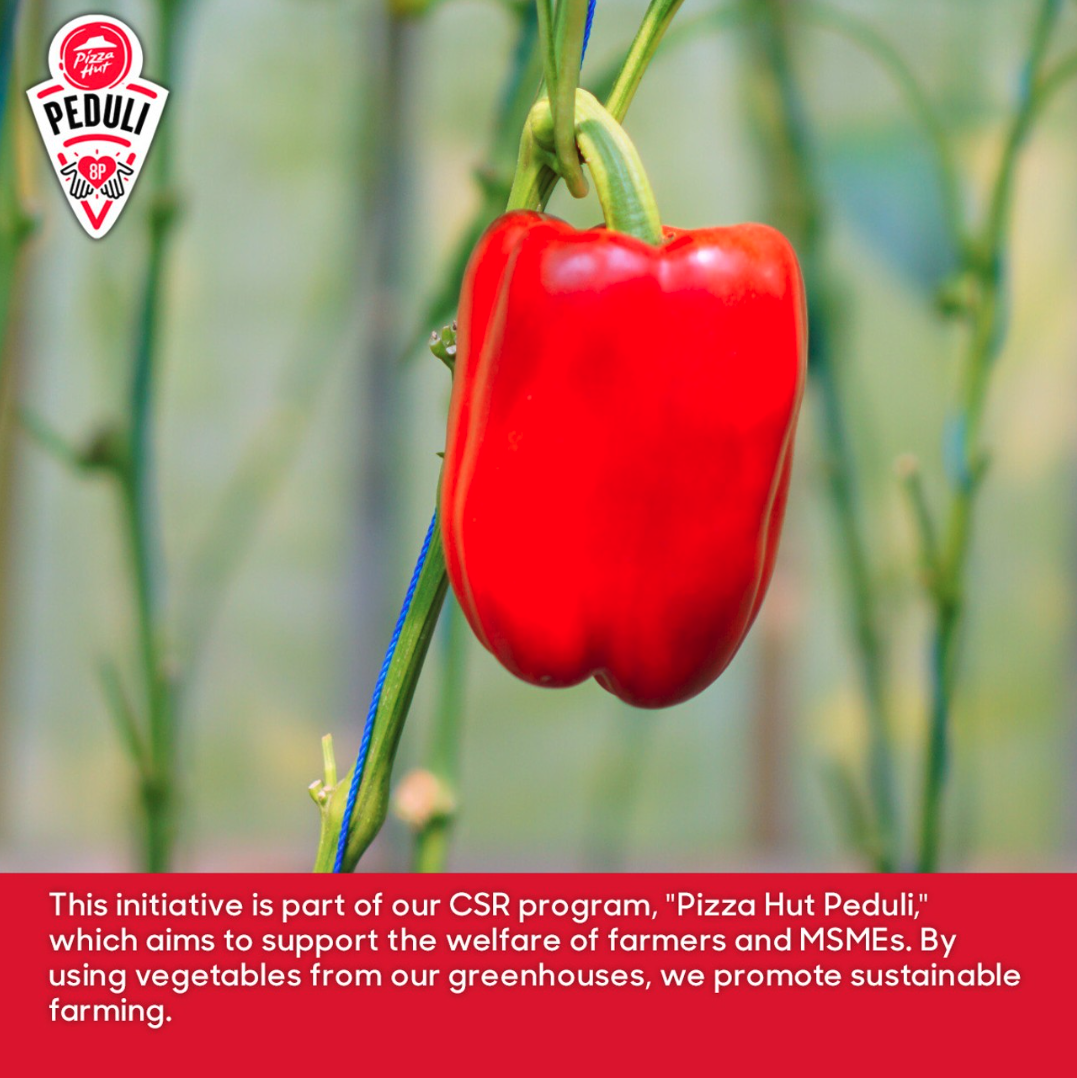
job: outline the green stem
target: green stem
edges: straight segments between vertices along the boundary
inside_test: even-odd
[[[1022,76],[1018,103],[1003,150],[990,202],[982,246],[992,268],[991,256],[1001,250],[1013,200],[1014,179],[1019,158],[1019,152],[1028,136],[1040,104],[1036,91],[1042,76],[1052,31],[1061,12],[1062,0],[1043,0],[1033,30],[1028,56]]]
[[[930,509],[919,463],[912,455],[900,457],[897,463],[898,478],[906,495],[915,527],[920,558],[921,581],[926,591],[932,594],[938,594],[941,576],[941,561],[935,525]]]
[[[661,220],[651,188],[638,153],[623,129],[593,96],[584,90],[576,90],[576,141],[593,177],[606,224],[609,229],[631,235],[651,244],[660,244],[663,238]],[[542,99],[532,109],[527,130],[539,148],[549,151],[556,136],[556,123],[548,100]],[[525,132],[522,158],[540,163],[543,157],[527,144],[529,137]]]
[[[623,122],[645,70],[657,52],[660,43],[683,0],[652,0],[644,19],[606,102],[606,108],[612,118],[619,123]],[[543,160],[537,160],[525,151],[530,141],[525,137],[521,142],[521,151],[507,209],[540,209],[545,207],[559,178],[558,173]]]
[[[381,828],[387,812],[393,762],[410,706],[447,589],[447,579],[439,525],[437,525],[383,689],[376,715],[365,772],[353,812],[345,854],[344,871],[351,871]],[[322,826],[315,866],[315,872],[330,872],[333,868],[352,772],[336,785],[323,809]]]
[[[443,623],[442,678],[434,721],[432,741],[426,769],[433,777],[441,794],[440,802],[419,827],[415,835],[413,867],[416,872],[437,873],[446,871],[450,836],[455,822],[459,782],[460,742],[464,712],[464,663],[467,625],[458,605],[450,600]]]
[[[1061,0],[1042,0],[1035,22],[1018,96],[992,186],[985,220],[972,254],[977,290],[970,312],[970,336],[963,367],[958,411],[952,422],[951,496],[940,551],[940,578],[934,596],[934,622],[931,649],[932,690],[924,768],[917,867],[921,872],[936,872],[940,857],[943,795],[948,771],[951,717],[958,670],[958,652],[965,600],[965,580],[976,497],[984,469],[985,456],[980,446],[980,434],[990,374],[1003,343],[1003,253],[1014,193],[1015,176],[1021,150],[1042,102],[1043,71],[1050,38],[1061,9]]]
[[[396,652],[393,657],[376,715],[366,771],[355,806],[345,852],[343,871],[352,871],[384,822],[387,808],[390,780],[395,754],[426,653],[448,586],[439,528],[435,533]],[[330,791],[325,789],[321,809],[321,827],[314,872],[332,872],[352,771]],[[537,182],[519,189],[515,182],[505,210],[544,208],[558,178],[554,170],[545,168]],[[645,18],[632,52],[645,54],[649,61],[669,21],[649,22]],[[619,123],[632,96],[622,94],[621,104],[610,112]],[[629,57],[641,76],[646,64]],[[671,7],[674,12],[679,4],[663,4],[657,0],[651,7]]]
[[[577,91],[588,0],[560,0],[557,13],[555,36],[557,51],[557,67],[556,82],[548,87],[553,119],[553,143],[559,171],[573,197],[578,198],[586,197],[588,186],[582,171],[576,139]]]
[[[543,60],[543,71],[548,94],[555,94],[559,72],[558,56],[556,44],[556,27],[553,0],[537,0],[536,5],[539,38]]]
[[[850,622],[867,710],[868,728],[868,786],[873,805],[874,859],[878,870],[892,871],[897,865],[897,818],[892,740],[887,709],[885,673],[876,590],[868,557],[856,480],[855,457],[848,430],[839,358],[840,316],[836,297],[838,288],[825,256],[825,206],[814,163],[810,125],[804,112],[790,52],[785,5],[775,0],[753,0],[760,62],[756,69],[763,95],[771,102],[769,132],[775,158],[771,171],[785,183],[776,196],[780,218],[800,254],[809,294],[811,335],[810,367],[821,417],[820,430],[825,450],[827,487],[837,531],[839,566],[844,575]]]
[[[153,455],[154,403],[161,347],[163,310],[167,291],[167,254],[176,214],[172,166],[174,125],[167,117],[156,138],[149,224],[149,250],[134,346],[128,408],[126,465],[121,476],[121,512],[128,543],[128,565],[135,600],[138,646],[148,738],[148,759],[142,775],[141,798],[145,828],[144,867],[153,873],[171,869],[175,836],[176,734],[172,680],[164,652],[163,557],[156,510],[156,478]],[[177,23],[186,0],[159,0],[157,47],[160,81],[171,86],[177,43]]]
[[[77,472],[86,466],[85,454],[33,411],[23,408],[18,413],[19,422],[25,434],[42,450],[52,457],[59,463]]]
[[[358,279],[364,308],[358,407],[365,439],[360,461],[355,558],[364,570],[356,574],[352,629],[357,646],[357,661],[353,664],[351,694],[361,696],[377,672],[382,626],[397,602],[386,574],[371,569],[392,560],[400,544],[401,522],[396,487],[409,421],[402,370],[392,361],[400,346],[402,300],[408,268],[407,260],[416,219],[410,158],[413,146],[410,100],[421,29],[409,21],[389,15],[372,28],[366,51],[368,79],[364,87],[365,140],[359,143],[358,162],[361,169],[363,217],[359,222],[365,266]]]
[[[430,874],[444,873],[447,867],[451,834],[454,821],[453,817],[447,813],[440,813],[427,822],[417,834],[413,853],[412,870],[417,873]]]
[[[606,223],[610,229],[632,235],[650,244],[660,244],[663,239],[661,220],[652,190],[637,151],[622,128],[593,96],[582,90],[577,93],[576,111],[579,148],[593,176]]]
[[[1033,112],[1037,115],[1043,110],[1053,97],[1064,85],[1077,76],[1077,51],[1066,56],[1041,78],[1034,92]]]
[[[606,102],[606,107],[612,116],[619,122],[623,121],[646,70],[653,58],[670,24],[684,0],[652,0],[631,46],[628,54]]]
[[[887,702],[885,665],[878,611],[878,600],[864,536],[863,515],[856,481],[855,458],[848,431],[843,391],[833,357],[828,353],[812,373],[823,416],[822,428],[827,470],[827,486],[837,531],[840,568],[844,572],[851,630],[857,653],[868,719],[868,786],[873,805],[876,834],[875,860],[878,871],[894,871],[898,862],[898,833],[892,737]]]
[[[125,692],[119,672],[113,663],[104,660],[99,666],[98,674],[103,694],[109,706],[109,710],[117,725],[117,730],[128,752],[129,757],[135,762],[141,777],[148,773],[150,758],[149,751],[143,740],[136,713]]]

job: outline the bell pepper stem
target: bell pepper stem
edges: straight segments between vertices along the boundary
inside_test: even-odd
[[[575,121],[575,138],[580,151],[591,172],[607,227],[656,245],[662,242],[661,222],[654,196],[637,151],[622,127],[604,107],[587,91],[578,88],[576,92]],[[548,99],[542,99],[534,106],[529,119],[528,130],[536,146],[531,152],[539,155],[552,149],[556,140],[556,120]]]
[[[622,122],[648,65],[654,57],[662,40],[683,0],[652,0],[609,95],[606,106],[614,120]],[[525,124],[512,185],[505,211],[524,209],[543,210],[559,177],[557,172],[538,152],[529,131],[530,124]],[[538,11],[542,18],[543,0],[539,0]]]
[[[592,174],[608,228],[635,236],[651,244],[661,244],[663,237],[661,220],[651,187],[636,149],[623,129],[591,94],[582,90],[577,92],[577,140],[582,154]]]

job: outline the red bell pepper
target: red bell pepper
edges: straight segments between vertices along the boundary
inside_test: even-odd
[[[756,224],[693,231],[665,228],[661,246],[603,228],[582,231],[537,212],[515,212],[493,223],[471,257],[461,297],[458,345],[440,502],[448,577],[478,639],[514,674],[537,685],[568,686],[593,676],[608,690],[637,707],[661,707],[685,700],[708,686],[732,660],[758,612],[773,570],[785,507],[796,422],[806,376],[806,314],[802,281],[793,249],[777,231]]]

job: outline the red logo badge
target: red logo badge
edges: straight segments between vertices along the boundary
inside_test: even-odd
[[[165,105],[167,90],[140,77],[143,59],[140,41],[127,25],[111,16],[85,15],[68,22],[53,38],[48,59],[52,78],[27,91],[30,103],[47,151],[76,216],[90,237],[101,238],[109,231],[121,211],[141,169]]]

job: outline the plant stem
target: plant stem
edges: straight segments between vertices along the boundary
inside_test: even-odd
[[[390,667],[376,715],[368,759],[350,827],[342,869],[351,872],[383,824],[387,810],[390,780],[396,749],[447,588],[447,579],[439,528],[436,528],[410,611]],[[321,802],[321,828],[314,872],[332,871],[352,774],[351,770]],[[681,0],[654,0],[634,43],[625,66],[636,72],[628,78],[633,90]],[[524,195],[510,198],[506,209],[543,209],[559,177],[552,169],[539,168],[535,185],[527,185]],[[633,95],[622,89],[618,107],[608,109],[620,123]],[[651,13],[658,9],[669,9],[669,18],[652,20]]]
[[[553,115],[553,137],[559,172],[572,196],[581,199],[589,190],[582,169],[576,143],[576,98],[588,4],[586,0],[559,0],[555,29],[556,81],[551,83],[549,71],[547,75],[548,92]]]
[[[652,0],[623,65],[605,104],[608,111],[619,122],[623,121],[644,74],[655,54],[670,24],[684,0]]]
[[[420,24],[391,10],[372,15],[364,31],[364,54],[367,61],[363,105],[364,128],[356,162],[360,169],[362,214],[359,225],[366,265],[358,267],[358,292],[364,315],[355,410],[363,433],[359,463],[350,588],[351,634],[357,657],[350,671],[349,698],[359,703],[376,673],[383,624],[391,614],[395,599],[384,566],[393,564],[401,542],[398,494],[399,466],[410,414],[404,407],[404,374],[393,360],[400,348],[402,293],[408,268],[408,251],[415,227],[413,170],[409,165],[413,142],[411,96]]]
[[[868,718],[868,786],[873,805],[874,861],[881,872],[895,869],[897,861],[897,821],[892,743],[887,710],[885,675],[876,590],[865,544],[855,472],[855,458],[848,430],[838,354],[841,329],[836,284],[825,256],[825,206],[815,169],[810,129],[792,62],[785,4],[778,0],[752,0],[759,63],[755,66],[760,95],[768,106],[765,126],[772,154],[770,173],[779,178],[775,198],[779,223],[789,234],[798,251],[807,283],[811,337],[809,363],[821,416],[820,431],[825,449],[827,486],[837,531],[839,564],[844,573],[850,624],[857,655]]]
[[[400,738],[447,589],[448,584],[439,527],[436,527],[414,597],[386,678],[376,715],[365,772],[352,815],[343,867],[343,871],[351,871],[381,828],[387,812],[392,768]],[[323,801],[320,837],[314,872],[332,872],[353,768]]]
[[[458,605],[450,599],[443,620],[443,639],[440,689],[435,713],[431,746],[426,769],[434,778],[442,795],[443,808],[432,813],[416,832],[414,849],[413,868],[415,872],[436,873],[446,870],[450,836],[455,822],[459,780],[460,737],[464,712],[464,661],[467,626]]]
[[[1020,153],[1042,101],[1040,89],[1051,34],[1061,9],[1061,0],[1042,0],[1035,22],[1017,99],[990,194],[985,220],[971,251],[970,269],[976,284],[969,311],[969,341],[963,365],[958,411],[951,421],[949,474],[951,493],[940,550],[939,581],[933,592],[934,622],[931,649],[931,703],[925,756],[917,868],[923,872],[936,872],[940,858],[942,800],[948,769],[951,716],[958,669],[958,651],[965,601],[965,581],[976,496],[985,470],[985,455],[980,446],[980,434],[990,374],[1004,341],[1004,247],[1013,201],[1015,176]]]
[[[575,136],[580,154],[590,169],[606,224],[609,229],[631,235],[653,245],[661,244],[663,236],[661,220],[652,190],[637,151],[622,128],[589,92],[577,90],[575,101]],[[554,147],[556,121],[548,100],[543,98],[532,108],[528,121],[531,134],[540,149],[549,154]],[[526,163],[520,174],[526,177],[529,173]],[[530,147],[522,151],[522,160],[526,160]]]
[[[148,733],[148,758],[141,770],[141,799],[144,821],[144,867],[149,872],[167,872],[172,864],[175,829],[176,718],[172,676],[164,653],[163,560],[156,510],[156,477],[153,454],[154,400],[161,348],[163,309],[167,292],[167,254],[176,214],[176,200],[173,188],[172,141],[173,124],[167,120],[161,126],[156,140],[149,226],[149,249],[132,361],[124,466],[119,474],[121,514],[127,538],[130,573],[135,602],[139,660],[144,698],[143,707]],[[161,83],[171,85],[177,45],[177,23],[186,0],[158,0],[157,53]]]
[[[549,94],[556,94],[557,81],[559,73],[558,55],[556,46],[554,0],[536,0],[536,9],[545,83]]]
[[[446,813],[440,813],[434,817],[416,834],[412,870],[417,873],[442,873],[446,871],[448,860],[449,844],[454,817]]]

